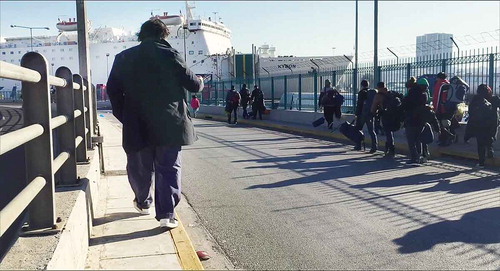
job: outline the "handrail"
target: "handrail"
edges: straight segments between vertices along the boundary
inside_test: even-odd
[[[58,77],[53,76],[49,76],[49,84],[55,86],[61,87],[65,87],[67,84],[66,80]]]
[[[74,110],[74,118],[76,118],[80,116],[81,116],[82,112],[79,110]]]
[[[79,136],[75,138],[75,146],[78,147],[81,143],[83,140],[84,139],[80,136]]]
[[[64,163],[68,160],[70,156],[69,152],[62,152],[54,159],[53,164],[53,174],[57,173],[58,171]]]
[[[43,134],[44,130],[43,126],[39,124],[34,124],[20,129],[0,136],[0,155],[4,154],[11,150],[16,148],[38,137]]]
[[[53,129],[57,128],[62,125],[68,122],[69,120],[70,119],[66,116],[62,115],[55,117],[51,119],[51,128]]]
[[[46,184],[46,180],[42,177],[36,177],[12,200],[0,211],[0,237],[7,231],[10,226],[25,209],[39,193]]]
[[[0,76],[1,78],[17,80],[35,83],[40,81],[41,79],[41,74],[36,71],[19,66],[2,61],[0,61]]]

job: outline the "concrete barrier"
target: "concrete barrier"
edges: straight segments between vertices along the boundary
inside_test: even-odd
[[[35,269],[60,270],[80,270],[84,269],[88,251],[89,243],[89,236],[91,235],[93,215],[98,207],[93,204],[98,202],[100,177],[99,166],[99,157],[97,151],[89,151],[90,164],[78,166],[78,175],[82,181],[76,186],[57,187],[55,195],[57,216],[62,220],[57,224],[59,232],[52,234],[36,234],[19,237],[4,258],[0,264],[0,270],[6,270],[14,269],[18,270]]]

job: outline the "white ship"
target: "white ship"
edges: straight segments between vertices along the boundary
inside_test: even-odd
[[[167,41],[184,56],[188,67],[197,74],[220,79],[228,78],[233,70],[233,58],[234,52],[231,41],[231,32],[218,17],[205,19],[194,17],[192,12],[193,6],[186,1],[186,14],[170,14],[165,12],[161,15],[153,15],[166,23],[170,31]],[[74,73],[79,73],[77,36],[76,31],[77,22],[75,18],[57,22],[56,26],[61,33],[56,36],[34,36],[32,40],[28,37],[1,38],[0,43],[0,60],[20,66],[20,61],[23,55],[32,50],[40,53],[45,56],[49,64],[49,72],[53,75],[58,67],[67,66]],[[89,31],[91,80],[96,85],[105,84],[113,63],[115,55],[128,48],[138,45],[137,36],[129,31],[111,27],[100,27]],[[20,89],[20,82],[0,78],[0,89],[9,90],[16,85]],[[149,18],[145,16],[145,20]]]

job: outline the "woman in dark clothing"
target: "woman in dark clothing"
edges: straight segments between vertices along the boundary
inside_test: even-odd
[[[417,84],[419,85],[411,84],[408,95],[403,100],[403,109],[405,113],[405,131],[410,153],[410,159],[406,164],[415,165],[426,162],[429,154],[428,151],[427,144],[421,141],[422,133],[426,124],[427,123],[431,124],[435,131],[439,131],[440,129],[439,124],[435,115],[431,108],[426,104],[428,99],[427,88],[425,84]]]
[[[494,129],[493,136],[493,140],[491,144],[487,147],[487,157],[489,158],[493,158],[494,156],[493,144],[492,144],[497,138],[497,134],[499,123],[498,109],[500,108],[500,97],[497,96],[492,94],[492,89],[488,86],[484,84],[483,85],[487,87],[488,93],[488,94],[486,98],[491,104],[493,112],[497,114],[494,114],[495,119],[494,123],[498,124],[497,125]]]
[[[469,118],[466,129],[465,137],[465,141],[473,137],[475,137],[477,141],[478,154],[479,160],[478,167],[484,168],[487,149],[491,146],[497,131],[498,123],[498,117],[497,112],[493,110],[492,104],[487,99],[492,99],[491,90],[487,85],[481,84],[477,89],[477,93],[473,98],[469,106]]]

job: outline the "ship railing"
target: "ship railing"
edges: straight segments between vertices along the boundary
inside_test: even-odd
[[[29,52],[22,57],[20,66],[0,61],[0,78],[19,80],[22,86],[23,112],[24,123],[23,128],[0,136],[0,156],[24,144],[25,153],[26,187],[9,202],[0,212],[0,236],[2,236],[24,211],[28,207],[28,231],[42,231],[46,229],[56,229],[56,207],[54,197],[56,172],[60,177],[58,185],[66,186],[78,185],[77,164],[88,164],[87,151],[92,148],[92,142],[90,122],[93,113],[95,120],[95,88],[79,74],[73,74],[69,68],[63,66],[58,68],[54,76],[49,75],[48,64],[45,58],[41,54],[34,52]],[[50,86],[56,86],[56,116],[52,118],[50,96]],[[61,151],[54,159],[54,142]],[[53,137],[54,128],[57,135]],[[94,126],[94,133],[98,127]],[[91,101],[93,106],[89,106]]]

